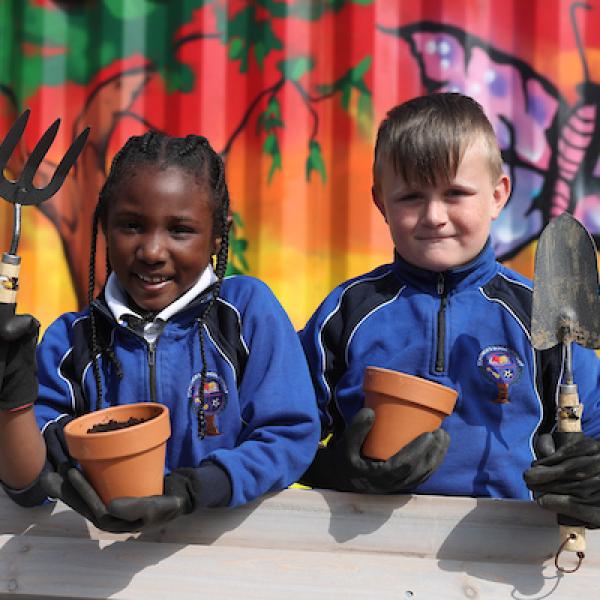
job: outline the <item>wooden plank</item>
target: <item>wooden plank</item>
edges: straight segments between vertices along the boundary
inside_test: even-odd
[[[444,598],[449,600],[471,598],[504,599],[534,595],[538,597],[554,594],[556,598],[589,598],[594,596],[599,574],[597,569],[583,569],[576,574],[561,578],[548,566],[499,563],[444,561],[379,553],[308,551],[151,543],[147,542],[79,540],[75,539],[0,536],[0,587],[12,596],[24,594],[66,598],[190,598],[288,600],[322,596],[341,600],[357,598],[398,599]]]
[[[290,489],[237,509],[209,510],[185,517],[151,533],[114,535],[97,530],[63,504],[24,510],[0,495],[0,595],[97,598],[114,597],[183,598],[209,594],[213,598],[305,598],[311,594],[327,594],[328,598],[369,598],[373,587],[377,598],[506,598],[550,594],[558,598],[594,596],[600,576],[600,534],[589,530],[587,554],[583,567],[575,574],[558,578],[552,559],[559,541],[554,516],[530,502],[426,496],[370,496],[327,491]]]

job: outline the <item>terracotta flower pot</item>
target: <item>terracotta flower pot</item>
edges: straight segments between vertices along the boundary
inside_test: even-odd
[[[362,451],[368,457],[386,460],[422,433],[435,430],[440,427],[442,420],[453,411],[456,402],[457,394],[455,390],[422,378],[387,369],[375,367],[366,367],[363,387],[365,394],[365,406],[372,408],[375,413],[375,422],[365,441]]]
[[[137,497],[162,494],[166,448],[166,442],[171,433],[168,407],[157,403],[136,403],[138,404],[121,405],[86,414],[73,420],[65,426],[64,433],[70,455],[78,461],[86,477],[105,504],[118,497]],[[145,420],[140,423],[115,430],[90,433],[88,430],[95,426],[115,421],[119,423],[126,422],[131,418]]]

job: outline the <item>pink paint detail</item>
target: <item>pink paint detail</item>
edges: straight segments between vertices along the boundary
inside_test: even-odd
[[[593,131],[593,126],[592,130],[584,134],[578,133],[583,129],[578,126],[574,129],[569,127],[570,123],[563,129],[562,134],[563,138],[572,146],[580,147],[584,148],[588,146],[591,140],[591,135]]]
[[[557,162],[559,168],[560,176],[564,178],[568,182],[572,180],[579,169],[580,161],[574,163],[569,160],[563,155],[559,154]],[[560,142],[559,144],[559,153],[560,151]]]
[[[597,109],[595,105],[590,104],[586,105],[583,105],[577,108],[575,112],[576,116],[583,121],[592,122],[590,123],[594,124],[596,119]]]
[[[555,217],[564,212],[568,208],[570,196],[570,188],[567,182],[559,178],[556,182],[550,210],[551,217]]]

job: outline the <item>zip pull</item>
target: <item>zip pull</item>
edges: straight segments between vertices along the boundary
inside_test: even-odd
[[[445,370],[445,348],[446,326],[446,299],[445,280],[443,274],[439,272],[437,283],[437,292],[440,298],[440,305],[437,316],[437,340],[435,352],[436,353],[435,366],[435,373],[443,373]]]
[[[156,352],[154,343],[149,343],[148,346],[148,363],[150,367],[154,367],[155,365],[155,358]]]
[[[156,361],[156,342],[148,343],[148,357],[149,373],[150,395],[150,402],[156,402],[156,367],[155,369]]]
[[[444,294],[445,290],[445,282],[444,277],[442,273],[438,273],[437,287],[437,291],[438,295],[442,296]]]

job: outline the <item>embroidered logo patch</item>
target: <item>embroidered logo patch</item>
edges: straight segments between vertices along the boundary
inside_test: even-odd
[[[483,374],[497,385],[498,395],[493,401],[497,403],[508,403],[509,386],[515,383],[520,377],[523,371],[524,363],[514,351],[504,346],[491,346],[482,350],[478,356],[477,365]]]
[[[206,435],[220,435],[218,416],[225,408],[228,400],[228,392],[227,387],[223,379],[217,373],[211,372],[207,372],[204,386],[204,394],[200,393],[201,374],[198,373],[193,376],[188,389],[188,398],[192,399],[195,407],[198,412],[202,409],[206,422]]]

